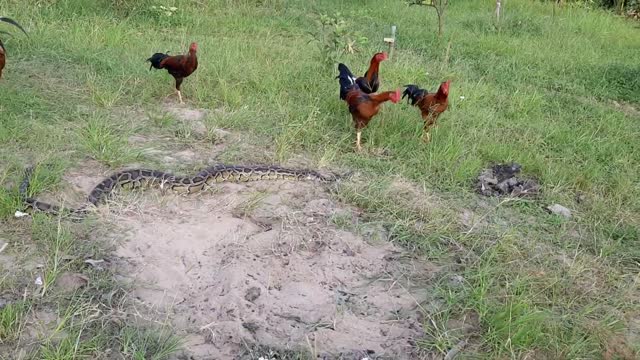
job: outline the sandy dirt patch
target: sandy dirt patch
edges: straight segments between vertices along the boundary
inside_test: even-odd
[[[135,286],[134,297],[152,313],[167,316],[180,335],[185,336],[185,357],[197,359],[236,359],[252,344],[281,349],[308,349],[324,359],[353,358],[412,359],[415,341],[423,336],[419,304],[427,298],[424,283],[434,275],[436,268],[416,260],[392,244],[339,229],[332,225],[331,217],[348,215],[351,211],[334,203],[319,184],[294,182],[262,182],[246,184],[225,184],[215,191],[192,196],[136,196],[135,205],[111,207],[108,217],[127,231],[121,234],[122,245],[117,251],[120,273]]]
[[[176,359],[225,359],[254,358],[257,349],[296,350],[304,349],[323,359],[415,359],[415,342],[423,337],[422,304],[430,300],[427,283],[436,275],[437,267],[416,259],[402,249],[386,241],[386,237],[376,230],[344,225],[344,219],[358,219],[357,210],[335,203],[323,185],[311,182],[278,181],[241,184],[223,184],[214,190],[189,196],[163,195],[154,190],[121,193],[99,207],[98,216],[116,228],[105,240],[104,230],[93,233],[96,241],[115,241],[119,246],[111,262],[123,280],[132,284],[135,312],[150,320],[169,320],[176,333],[184,338],[184,350]],[[69,205],[81,204],[93,187],[112,172],[94,161],[88,161],[65,173],[62,194],[54,197]],[[161,149],[154,154],[153,139],[140,136],[128,139],[165,166],[174,168],[177,163],[210,163],[225,147],[224,143],[212,144],[207,159],[196,159],[188,153],[173,152],[170,159]],[[179,117],[184,122],[199,122],[206,114],[195,111]],[[341,219],[341,229],[334,225],[333,219]]]

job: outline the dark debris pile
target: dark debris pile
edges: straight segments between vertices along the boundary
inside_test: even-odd
[[[481,195],[489,196],[533,197],[540,193],[540,186],[538,182],[532,179],[525,179],[518,177],[522,167],[520,164],[514,163],[509,164],[498,164],[483,170],[478,177],[476,184],[476,189]]]

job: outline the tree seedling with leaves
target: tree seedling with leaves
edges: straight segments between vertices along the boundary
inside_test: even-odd
[[[438,20],[438,36],[441,36],[443,32],[445,13],[448,6],[448,0],[409,0],[409,6],[417,5],[422,6],[426,6],[434,8],[436,12]]]
[[[319,31],[315,33],[308,33],[315,38],[310,41],[318,41],[323,63],[329,67],[333,67],[338,61],[342,54],[347,53],[352,53],[357,52],[359,47],[368,42],[368,38],[360,35],[349,30],[347,22],[342,18],[340,12],[333,16],[321,14],[318,20],[320,27]]]

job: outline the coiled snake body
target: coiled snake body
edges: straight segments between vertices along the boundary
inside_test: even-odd
[[[96,206],[103,200],[109,197],[116,188],[159,187],[162,191],[169,190],[184,194],[194,193],[209,188],[214,184],[226,182],[245,182],[265,180],[312,180],[324,182],[332,182],[338,179],[337,175],[326,176],[314,171],[283,168],[278,166],[251,166],[217,165],[201,171],[194,176],[188,177],[182,177],[155,170],[135,169],[120,171],[106,178],[92,189],[87,198],[87,203],[80,207],[64,209],[71,217],[78,219],[84,217],[88,212],[88,207],[92,205]],[[27,207],[40,212],[57,215],[63,212],[62,207],[37,200],[28,196],[28,190],[33,169],[29,167],[25,172],[25,176],[19,188],[20,195]]]

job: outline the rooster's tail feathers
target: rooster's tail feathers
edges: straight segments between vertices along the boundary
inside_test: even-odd
[[[340,63],[338,66],[339,74],[336,78],[339,79],[340,89],[340,97],[342,100],[346,100],[346,95],[352,88],[357,86],[356,82],[356,78],[353,74],[348,68],[345,64]]]
[[[416,85],[409,84],[411,85],[405,85],[406,88],[403,93],[402,98],[403,99],[404,99],[406,95],[408,103],[410,100],[411,104],[411,105],[415,105],[418,100],[428,93],[427,90],[420,88]]]
[[[169,57],[169,55],[164,53],[156,53],[146,60],[147,61],[151,63],[149,70],[153,68],[160,69],[162,69],[162,62],[165,58]]]

